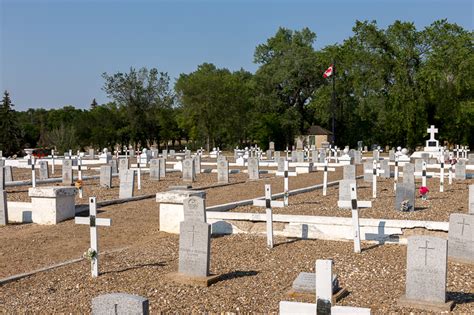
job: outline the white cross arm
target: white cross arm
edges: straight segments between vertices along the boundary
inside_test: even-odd
[[[266,207],[266,200],[254,199],[253,201],[253,205],[256,206],[262,207]],[[276,201],[272,200],[270,204],[273,209],[273,207],[278,208],[283,208],[284,206],[284,202],[282,201]]]
[[[95,221],[96,226],[111,226],[111,224],[112,220],[107,218],[96,218]],[[90,217],[75,217],[75,224],[83,224],[90,225]]]
[[[288,172],[288,176],[297,176],[297,173],[295,172]],[[276,176],[284,176],[284,172],[281,172],[277,171],[276,174]]]
[[[437,173],[433,172],[425,172],[425,175],[428,176],[433,176]],[[414,172],[414,176],[421,176],[424,174],[421,172]]]
[[[372,201],[357,201],[357,207],[360,208],[371,208],[372,206]],[[338,207],[343,208],[351,208],[352,206],[352,202],[350,201],[338,201]]]

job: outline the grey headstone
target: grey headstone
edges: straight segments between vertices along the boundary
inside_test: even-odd
[[[184,159],[182,163],[182,171],[183,181],[188,182],[194,182],[195,180],[195,170],[194,163],[193,159],[189,158],[188,159]]]
[[[320,149],[319,152],[319,163],[324,163],[326,158],[326,151],[324,149]]]
[[[390,178],[390,168],[389,161],[384,159],[385,160],[380,160],[380,169],[384,171],[383,175],[382,173],[381,176],[383,178]]]
[[[415,184],[414,171],[414,165],[411,163],[405,163],[403,167],[403,183]]]
[[[62,184],[65,185],[72,185],[73,183],[73,175],[72,164],[72,160],[67,159],[62,161]]]
[[[280,172],[284,172],[284,168],[285,158],[283,157],[278,157],[280,158],[276,158],[277,166],[277,171]]]
[[[454,213],[450,215],[449,221],[448,244],[448,256],[459,260],[463,262],[474,263],[474,216],[469,214],[464,214]]]
[[[133,148],[131,148],[129,152],[129,154],[130,158],[134,158],[135,156],[135,149]]]
[[[466,178],[466,164],[464,160],[459,160],[455,165],[455,176],[456,180],[465,180]]]
[[[93,157],[94,159],[95,153],[94,149],[89,149],[89,155],[92,159]]]
[[[112,166],[108,165],[102,165],[100,168],[100,185],[101,187],[110,188],[112,187]]]
[[[275,149],[275,144],[272,140],[270,143],[269,141],[269,149],[274,151]]]
[[[130,168],[129,159],[124,158],[120,158],[118,162],[118,169],[119,173],[120,173],[129,169]]]
[[[0,167],[4,167],[5,165],[5,160],[0,157]]]
[[[389,161],[394,162],[395,160],[395,152],[393,149],[389,151]]]
[[[402,203],[407,204],[405,212],[406,211],[414,211],[415,209],[415,187],[414,183],[397,183],[396,186],[395,209],[395,210],[402,211]]]
[[[165,159],[167,159],[168,155],[168,150],[164,149],[163,151],[162,149],[162,157]]]
[[[428,153],[421,153],[421,159],[425,160],[426,161],[430,158],[430,154]]]
[[[119,174],[120,181],[119,192],[119,197],[120,199],[133,197],[134,191],[135,173],[134,171],[129,169],[129,170],[124,171]]]
[[[447,261],[447,240],[441,238],[421,235],[408,237],[407,254],[406,296],[406,298],[420,301],[446,303],[446,298]]]
[[[176,153],[175,150],[171,149],[170,151],[169,149],[169,155],[172,157],[174,157]]]
[[[311,162],[316,163],[318,162],[318,151],[316,150],[311,150]]]
[[[298,150],[302,150],[303,148],[303,141],[301,139],[297,139],[296,144],[296,149]]]
[[[12,166],[7,166],[3,167],[5,168],[5,182],[10,182],[14,181],[13,174],[13,170]]]
[[[275,159],[280,158],[281,154],[281,152],[279,151],[275,151],[273,154]]]
[[[351,189],[350,185],[353,184],[357,185],[356,184],[356,180],[354,179],[345,179],[339,181],[339,201],[351,201]],[[347,208],[351,208],[350,206]]]
[[[362,153],[359,151],[355,151],[354,154],[354,163],[357,165],[362,163]]]
[[[272,155],[273,151],[272,150],[268,150],[267,149],[266,154],[267,159],[271,160],[272,159]]]
[[[297,162],[298,159],[297,154],[297,150],[296,152],[295,150],[291,152],[291,161],[293,162]]]
[[[149,301],[145,298],[137,295],[133,295],[124,293],[112,293],[108,294],[102,295],[96,297],[92,299],[92,315],[149,315]]]
[[[474,154],[468,154],[468,163],[470,164],[474,164]]]
[[[304,151],[296,151],[296,158],[297,162],[301,163],[304,162]]]
[[[364,165],[364,182],[372,182],[372,180],[373,172],[372,174],[373,168],[373,163],[371,162],[364,162],[363,167]]]
[[[316,290],[316,277],[315,273],[301,272],[293,282],[292,287],[296,292],[303,293],[308,293],[315,294]],[[333,293],[337,292],[339,288],[338,278],[336,274],[333,274],[332,287]]]
[[[5,189],[6,177],[5,175],[6,167],[0,167],[0,191],[1,191]]]
[[[112,168],[112,172],[113,174],[117,174],[118,172],[118,167],[117,160],[111,159],[113,160],[110,160],[109,164],[110,164]]]
[[[159,181],[160,179],[160,164],[158,159],[151,159],[149,165],[150,170],[149,171],[150,176],[150,180],[154,180]]]
[[[194,276],[206,277],[209,276],[210,254],[210,243],[211,225],[204,222],[194,221],[184,221],[180,223],[179,252],[179,273]]]
[[[44,180],[49,178],[49,173],[48,162],[46,161],[40,161],[39,164],[39,178],[40,180]]]
[[[7,198],[7,194],[6,190],[0,190],[0,225],[7,225],[8,223],[8,213]]]
[[[159,158],[159,164],[160,174],[160,178],[165,178],[166,176],[166,158]]]
[[[378,150],[374,150],[373,153],[373,159],[376,159],[374,160],[379,161],[380,152]]]
[[[183,200],[183,205],[184,221],[193,221],[206,222],[206,214],[205,199],[196,196],[192,196]]]
[[[469,196],[468,213],[470,214],[474,214],[474,185],[469,185]]]
[[[258,180],[259,178],[259,162],[257,158],[253,158],[253,157],[248,159],[248,171],[249,179],[252,180]]]
[[[420,173],[422,172],[422,167],[424,160],[422,159],[415,159],[415,172]]]
[[[201,172],[201,157],[198,153],[193,159],[194,159],[194,163],[195,171],[196,174],[200,174]]]
[[[229,183],[229,171],[228,162],[225,160],[221,160],[217,162],[218,183],[221,184],[225,184]]]
[[[355,165],[344,165],[343,168],[343,179],[355,180],[356,178],[356,170]]]

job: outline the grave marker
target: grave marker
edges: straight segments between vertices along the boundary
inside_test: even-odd
[[[448,254],[449,258],[462,263],[474,264],[474,215],[466,214],[452,213],[449,218],[448,247]]]
[[[465,160],[460,160],[456,163],[455,168],[455,176],[456,180],[465,180],[466,178],[466,164]]]
[[[135,173],[134,171],[129,169],[129,170],[124,171],[119,174],[120,181],[119,192],[119,199],[130,198],[132,198],[134,193],[134,187]]]
[[[108,165],[102,165],[100,168],[100,185],[101,187],[110,188],[112,187],[112,166]]]
[[[111,293],[98,296],[92,299],[92,315],[104,315],[108,314],[113,315],[149,315],[149,301],[145,298],[137,295],[133,295],[124,293]]]
[[[348,180],[355,180],[356,178],[356,170],[355,165],[344,165],[343,168],[343,179]]]
[[[468,213],[470,214],[474,214],[474,185],[469,185],[469,196]]]
[[[64,160],[63,159],[62,168],[62,184],[65,185],[72,185],[73,183],[73,177],[72,164],[72,160],[68,159]]]
[[[75,224],[86,224],[90,226],[91,249],[93,251],[89,257],[91,258],[91,269],[92,277],[98,277],[99,273],[98,258],[99,248],[98,250],[98,245],[97,226],[111,226],[111,219],[101,218],[97,218],[96,197],[89,197],[89,217],[75,217]]]
[[[267,184],[265,186],[265,200],[253,200],[253,206],[265,206],[266,210],[266,223],[267,243],[267,247],[271,249],[274,245],[273,240],[273,222],[272,207],[284,207],[284,203],[280,201],[272,201],[271,190],[271,185]]]
[[[390,178],[391,174],[390,173],[390,168],[389,161],[385,159],[380,161],[380,168],[382,172],[381,171],[382,177],[382,178],[386,178],[386,179]]]
[[[150,177],[149,175],[150,180],[159,181],[160,179],[160,166],[159,159],[151,159],[150,162]]]
[[[415,185],[414,170],[414,165],[411,163],[405,163],[403,167],[403,183],[406,183]]]
[[[4,167],[5,171],[4,174],[5,178],[5,182],[12,182],[14,180],[13,175],[13,170],[12,166],[6,166]]]
[[[121,173],[128,170],[130,167],[129,159],[124,158],[120,158],[118,161],[118,172]]]
[[[397,183],[396,191],[395,206],[395,210],[402,211],[415,211],[415,183]]]
[[[39,178],[40,180],[44,180],[49,178],[49,173],[48,162],[46,161],[40,161],[39,164]]]
[[[329,168],[328,165],[328,160],[325,160],[324,163],[324,167],[317,167],[317,170],[321,170],[324,171],[323,178],[323,196],[326,196],[327,192],[327,184],[328,178],[327,172],[330,171],[335,171],[335,168]]]
[[[158,159],[159,161],[160,177],[161,178],[165,178],[166,176],[166,158],[160,158]]]
[[[259,178],[259,163],[257,158],[253,157],[249,157],[248,162],[248,170],[249,180],[258,180]]]
[[[183,167],[182,171],[183,181],[186,182],[194,182],[196,178],[194,161],[190,158],[183,160]]]
[[[439,311],[443,309],[450,311],[453,302],[446,303],[447,256],[447,240],[438,237],[424,236],[419,235],[408,237],[407,254],[406,295],[399,299],[399,305],[428,310],[432,310]]]
[[[224,160],[221,160],[217,162],[217,167],[218,183],[221,184],[225,184],[229,183],[229,172],[228,161]]]
[[[5,188],[5,167],[0,167],[0,225],[7,225],[8,223],[8,213],[7,198],[7,194]]]
[[[331,314],[331,309],[333,289],[332,264],[332,260],[322,260],[318,259],[315,266],[316,280],[315,278],[316,286],[316,308],[317,314]]]

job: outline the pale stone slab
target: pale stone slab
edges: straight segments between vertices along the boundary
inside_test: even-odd
[[[120,158],[118,161],[118,169],[119,173],[121,173],[128,170],[130,167],[130,160],[125,158]]]
[[[316,292],[316,274],[307,272],[300,272],[296,279],[292,282],[292,288],[295,292],[315,294]],[[337,275],[333,275],[332,282],[332,292],[334,293],[338,291],[339,287],[338,281],[337,279]]]
[[[68,159],[62,161],[62,184],[65,185],[72,185],[73,183],[73,177],[72,164],[72,160]]]
[[[383,172],[381,176],[383,178],[390,178],[390,168],[389,161],[387,160],[381,160],[380,163],[380,169],[384,171]]]
[[[183,161],[183,163],[182,167],[183,167],[182,171],[183,181],[188,182],[194,182],[196,178],[195,173],[195,168],[193,159],[189,158]]]
[[[0,191],[5,189],[6,178],[5,173],[5,167],[1,166],[0,169]]]
[[[56,224],[67,219],[75,217],[75,194],[77,193],[77,189],[73,187],[49,186],[41,186],[43,187],[29,188],[28,194],[31,199],[31,221],[40,224]]]
[[[455,165],[455,176],[456,180],[465,180],[466,178],[466,162],[463,160],[459,160]]]
[[[206,214],[205,199],[196,196],[192,196],[188,198],[187,198],[183,201],[184,221],[193,221],[206,222]]]
[[[259,162],[257,158],[251,157],[248,160],[248,171],[249,179],[252,180],[258,180],[259,178]]]
[[[156,194],[156,202],[161,203],[175,204],[179,204],[181,205],[183,204],[185,199],[190,197],[192,196],[196,196],[204,199],[206,194],[205,191],[183,190],[170,190],[168,191],[161,192]]]
[[[110,164],[112,168],[112,172],[113,174],[117,174],[118,172],[118,167],[117,160],[112,159],[109,161],[109,165]]]
[[[198,153],[193,159],[194,160],[194,164],[195,172],[196,174],[200,174],[201,172],[201,157]]]
[[[159,164],[160,174],[160,178],[165,178],[166,176],[166,158],[159,158],[159,162],[160,166]]]
[[[179,254],[179,267],[178,271],[183,274],[200,277],[205,277],[209,276],[210,254],[210,243],[211,225],[204,222],[192,221],[182,221],[180,225]]]
[[[0,225],[4,225],[8,224],[8,213],[7,196],[7,192],[4,190],[0,190]]]
[[[354,163],[357,164],[357,165],[362,163],[362,153],[359,151],[354,151]]]
[[[319,152],[319,163],[324,163],[326,158],[326,151],[323,149],[322,148]]]
[[[447,240],[442,238],[427,236],[413,236],[408,238],[407,255],[406,293],[405,297],[410,300],[418,300],[422,301],[442,303],[446,302],[447,257]]]
[[[120,180],[119,193],[119,197],[120,199],[129,198],[133,197],[134,192],[135,176],[135,172],[132,170],[128,169],[121,172],[119,176]]]
[[[229,170],[228,161],[224,160],[221,160],[217,162],[217,173],[218,183],[221,184],[225,184],[229,183]]]
[[[3,167],[5,168],[5,182],[10,182],[14,181],[13,174],[13,170],[12,166],[7,166]]]
[[[448,254],[449,258],[453,258],[459,261],[474,264],[474,216],[469,214],[464,214],[454,213],[450,215],[449,221],[448,244]]]
[[[149,315],[149,301],[145,298],[137,295],[133,295],[124,293],[111,293],[109,294],[101,295],[92,299],[92,315]]]
[[[112,166],[110,165],[102,165],[100,168],[100,185],[101,187],[110,188],[112,187]]]
[[[401,209],[402,205],[402,202],[408,202],[409,208],[405,211],[414,211],[415,209],[415,185],[410,183],[398,183],[397,182],[396,187],[395,209],[395,210],[402,211]]]
[[[356,170],[355,165],[344,165],[343,168],[343,179],[346,180],[355,180],[356,178]]]
[[[40,180],[44,180],[49,178],[49,173],[48,162],[46,161],[41,161],[37,164],[39,164],[39,178]]]
[[[405,163],[403,167],[403,183],[415,184],[414,171],[415,171],[414,166],[412,163]]]
[[[151,159],[149,163],[150,173],[150,180],[160,181],[160,163],[159,159]]]
[[[279,308],[279,315],[316,315],[316,304],[299,302],[280,301]],[[330,313],[332,315],[370,315],[372,311],[368,308],[364,308],[344,306],[332,306]]]
[[[422,172],[422,168],[424,160],[422,159],[415,159],[415,173],[420,173]]]
[[[371,161],[369,162],[364,162],[363,166],[364,172],[364,182],[372,182],[373,172],[372,173],[373,167],[373,162]]]
[[[351,185],[356,185],[356,180],[354,179],[345,179],[339,181],[339,201],[346,201],[350,202],[351,200]],[[351,208],[350,204],[347,208]]]
[[[277,172],[284,172],[285,158],[283,157],[278,157],[280,158],[275,158],[275,159],[277,163]]]

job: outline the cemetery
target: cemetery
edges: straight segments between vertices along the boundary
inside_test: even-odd
[[[137,1],[44,1],[3,1],[2,6],[2,96],[0,110],[0,314],[88,314],[97,315],[200,314],[363,315],[376,314],[474,314],[474,132],[472,3],[465,0],[433,5],[417,0],[406,2],[301,2]]]

